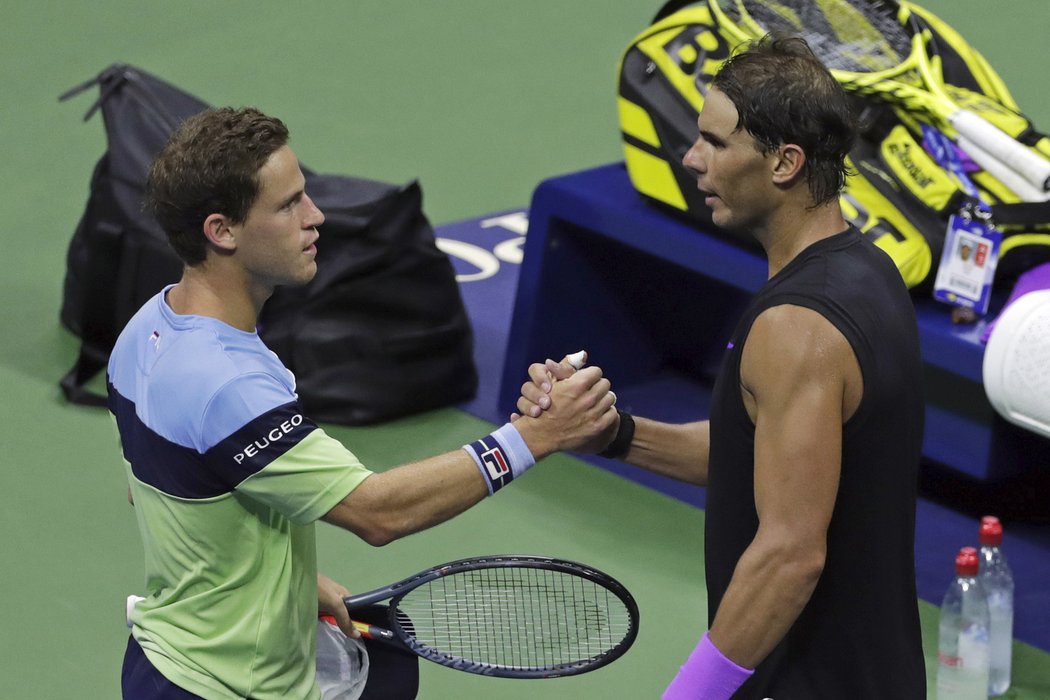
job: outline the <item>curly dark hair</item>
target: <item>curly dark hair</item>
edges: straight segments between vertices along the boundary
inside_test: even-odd
[[[174,251],[187,265],[196,266],[205,260],[208,245],[201,229],[204,221],[212,213],[223,213],[235,223],[243,222],[259,193],[259,170],[273,153],[288,143],[288,130],[284,123],[253,108],[236,109],[228,107],[208,110],[191,117],[181,124],[151,164],[146,191],[146,204],[165,232]]]
[[[743,128],[756,139],[763,154],[770,154],[783,144],[792,143],[801,147],[806,156],[803,172],[816,206],[836,199],[844,184],[848,169],[844,160],[855,142],[856,118],[847,94],[802,38],[779,34],[769,34],[747,46],[743,52],[735,54],[724,63],[712,82],[735,106],[739,115],[737,128]]]

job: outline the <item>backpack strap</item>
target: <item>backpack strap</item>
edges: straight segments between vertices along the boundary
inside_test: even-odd
[[[89,390],[86,385],[95,376],[107,367],[109,352],[85,340],[81,345],[77,359],[74,365],[68,373],[62,377],[59,383],[65,397],[70,402],[78,405],[105,407],[109,404],[107,397]]]
[[[997,225],[1015,227],[1034,227],[1045,228],[1050,227],[1050,200],[1040,202],[1029,202],[1001,203],[992,205],[992,219]]]

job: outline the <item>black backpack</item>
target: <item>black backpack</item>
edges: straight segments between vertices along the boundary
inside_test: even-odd
[[[472,331],[450,261],[436,246],[433,230],[422,211],[422,191],[416,181],[401,187],[361,178],[318,174],[303,168],[308,193],[325,215],[316,277],[303,288],[279,288],[263,309],[259,323],[260,336],[296,375],[298,396],[305,411],[317,420],[352,425],[370,423],[433,408],[473,397],[477,387]],[[104,405],[106,399],[85,385],[105,367],[118,334],[140,306],[164,286],[179,279],[183,267],[154,218],[142,208],[148,166],[180,122],[210,106],[140,69],[118,63],[59,97],[62,101],[98,85],[101,94],[83,119],[88,120],[101,108],[109,146],[92,173],[89,202],[69,245],[60,321],[82,341],[77,362],[60,383],[66,398],[77,404]]]

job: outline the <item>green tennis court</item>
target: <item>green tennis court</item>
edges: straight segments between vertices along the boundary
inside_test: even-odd
[[[615,107],[617,57],[661,4],[624,0],[567,3],[562,0],[454,0],[442,3],[366,0],[291,3],[231,1],[40,3],[16,0],[5,5],[0,24],[0,120],[3,263],[0,356],[2,408],[3,562],[3,698],[118,698],[119,669],[127,633],[123,620],[125,596],[142,588],[142,554],[108,413],[66,405],[56,383],[75,360],[76,341],[58,322],[67,242],[84,207],[90,173],[105,144],[101,122],[80,123],[94,95],[59,104],[57,95],[117,61],[139,66],[214,104],[255,105],[287,121],[296,153],[312,169],[397,182],[420,179],[430,220],[436,225],[527,205],[534,186],[544,178],[621,159]],[[570,457],[558,456],[457,520],[377,550],[330,526],[318,525],[319,559],[323,571],[358,592],[379,586],[441,561],[488,553],[544,554],[587,562],[617,577],[636,595],[642,616],[639,640],[623,659],[590,675],[545,681],[508,681],[477,677],[422,662],[421,698],[656,698],[705,626],[701,511]],[[1050,10],[1044,0],[928,0],[923,4],[951,23],[1003,74],[1025,112],[1044,129],[1050,129],[1050,95],[1027,47],[1044,45]],[[383,468],[459,446],[493,427],[456,409],[445,409],[374,427],[329,429],[370,465]],[[1050,653],[1020,643],[1015,646],[1013,698],[1050,698]],[[923,602],[924,639],[932,688],[935,657],[937,609]]]

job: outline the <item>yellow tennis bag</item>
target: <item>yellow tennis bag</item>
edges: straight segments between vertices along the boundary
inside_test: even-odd
[[[640,33],[625,50],[619,68],[618,112],[627,170],[635,190],[654,205],[749,246],[757,245],[748,237],[718,230],[711,222],[710,213],[696,188],[695,177],[681,165],[682,158],[697,136],[696,121],[710,80],[739,44],[740,31],[723,25],[706,2],[671,0],[660,9],[650,26]],[[949,218],[970,198],[956,179],[924,150],[918,118],[901,109],[854,94],[861,130],[849,160],[851,172],[840,200],[845,216],[893,258],[909,288],[926,290],[932,285]],[[1036,152],[1050,159],[1050,140],[1024,117],[1000,76],[956,31],[924,8],[907,3],[924,30],[935,38],[941,70],[953,101],[980,109],[981,115]],[[1023,271],[1050,259],[1050,201],[1026,202],[999,179],[979,169],[970,175],[992,210],[993,221],[1004,234],[995,286],[1010,283]]]

